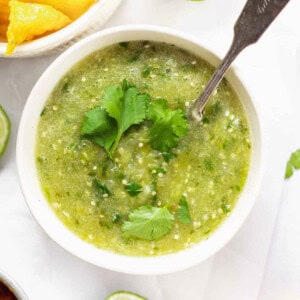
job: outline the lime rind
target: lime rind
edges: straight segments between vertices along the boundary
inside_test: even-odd
[[[147,300],[146,298],[134,293],[126,291],[118,291],[116,292],[115,292],[106,297],[106,299],[104,300]]]
[[[11,127],[11,123],[9,118],[6,112],[0,104],[0,157],[4,154],[5,150],[6,150],[10,135]]]

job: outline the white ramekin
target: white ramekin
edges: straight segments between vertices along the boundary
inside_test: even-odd
[[[0,281],[4,283],[14,294],[18,300],[28,300],[27,296],[26,295],[22,289],[16,282],[14,279],[13,279],[7,274],[4,271],[0,270]]]
[[[107,22],[118,7],[122,0],[99,0],[90,7],[88,11],[63,29],[35,40],[24,43],[16,48],[14,52],[10,57],[30,57],[49,54],[55,51],[65,49],[81,38],[92,32],[94,32]],[[7,44],[8,43],[0,42],[0,57],[6,57],[5,55]]]
[[[261,129],[257,111],[251,98],[251,89],[235,75],[233,69],[229,70],[226,77],[238,95],[248,116],[252,138],[252,152],[249,172],[245,187],[232,214],[227,219],[209,238],[186,250],[173,254],[154,257],[135,257],[125,256],[99,249],[84,241],[67,229],[57,217],[49,205],[42,192],[37,174],[35,160],[35,150],[37,127],[42,109],[50,94],[60,79],[79,61],[94,51],[119,42],[137,40],[149,40],[173,44],[199,56],[216,66],[220,63],[220,59],[209,50],[203,47],[199,41],[185,34],[167,28],[145,25],[130,25],[111,28],[92,35],[72,46],[52,63],[37,82],[28,99],[24,109],[18,133],[17,148],[17,164],[20,181],[24,196],[33,215],[50,237],[68,251],[84,260],[101,267],[122,272],[136,274],[159,274],[168,273],[184,269],[197,264],[211,256],[223,247],[236,233],[244,222],[255,202],[262,177],[262,156],[263,150]]]

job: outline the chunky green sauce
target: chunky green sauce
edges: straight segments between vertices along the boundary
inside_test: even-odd
[[[188,133],[174,150],[175,157],[166,162],[161,153],[151,148],[148,141],[148,122],[130,128],[122,139],[112,161],[108,158],[104,149],[89,141],[81,138],[81,126],[85,112],[100,104],[103,91],[106,87],[120,84],[124,78],[133,83],[142,91],[148,93],[153,100],[159,97],[167,100],[171,108],[181,107],[186,112],[196,97],[200,94],[213,71],[213,67],[206,62],[174,46],[161,43],[143,42],[131,42],[112,46],[94,53],[70,70],[57,86],[48,100],[41,116],[38,128],[36,154],[38,172],[43,191],[51,206],[61,221],[71,230],[83,239],[101,248],[127,255],[160,255],[179,251],[207,238],[217,228],[233,209],[247,177],[251,145],[247,119],[241,104],[227,81],[223,80],[207,106],[201,124],[195,124],[190,119]],[[122,235],[121,227],[130,212],[139,207],[147,204],[159,207],[167,207],[174,216],[174,222],[170,233],[158,240],[128,239]],[[184,224],[179,221],[177,213],[179,201],[184,194],[190,208],[191,224]],[[125,187],[128,182],[139,182],[143,191],[133,197],[126,192]],[[95,179],[107,186],[112,195],[104,192],[95,185]]]

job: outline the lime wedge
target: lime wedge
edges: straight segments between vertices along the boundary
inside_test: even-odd
[[[0,157],[3,155],[7,146],[10,134],[11,126],[11,124],[7,114],[1,105],[0,106]]]
[[[105,299],[108,300],[147,300],[147,299],[137,294],[126,291],[119,291],[111,294]]]

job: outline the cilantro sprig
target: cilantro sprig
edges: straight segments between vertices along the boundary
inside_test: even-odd
[[[85,138],[89,139],[101,146],[104,147],[110,158],[112,156],[118,146],[122,136],[127,129],[133,125],[141,123],[146,117],[147,108],[150,98],[147,94],[139,93],[136,87],[128,85],[126,81],[123,81],[122,88],[117,86],[110,86],[105,89],[101,105],[86,113],[82,125],[82,132]]]
[[[129,220],[124,222],[122,228],[123,234],[125,238],[137,238],[149,240],[156,240],[164,236],[170,232],[174,219],[174,217],[169,211],[166,207],[161,208],[152,206],[141,206],[129,214]]]

